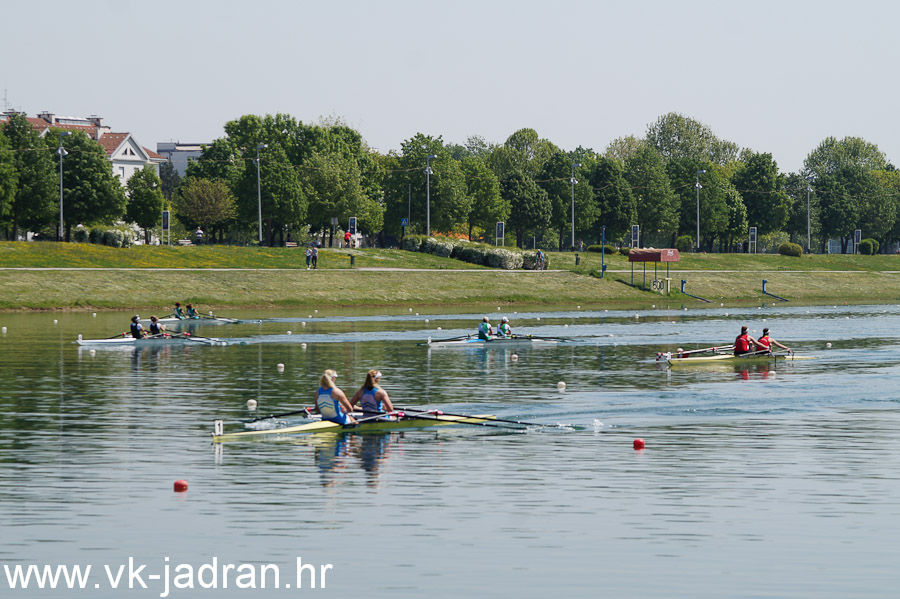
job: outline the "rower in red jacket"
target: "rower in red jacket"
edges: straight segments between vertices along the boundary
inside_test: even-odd
[[[790,348],[769,337],[769,328],[763,328],[763,334],[756,342],[757,349],[771,351],[771,346],[773,345],[790,352]]]
[[[734,355],[737,356],[755,351],[758,343],[753,337],[749,335],[747,326],[741,326],[741,334],[735,339],[734,348]]]

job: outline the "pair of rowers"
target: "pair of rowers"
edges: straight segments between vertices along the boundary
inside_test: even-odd
[[[763,334],[758,340],[749,335],[747,326],[742,326],[740,335],[735,339],[734,348],[734,355],[737,356],[749,353],[753,353],[772,352],[772,346],[778,347],[787,351],[791,351],[790,348],[776,341],[769,336],[769,327],[763,328]]]
[[[327,369],[320,378],[320,386],[315,395],[316,406],[323,419],[340,424],[353,424],[358,421],[350,414],[358,402],[365,417],[376,416],[388,412],[392,412],[394,408],[386,391],[379,387],[379,382],[382,377],[382,372],[375,370],[369,370],[364,384],[349,401],[341,389],[337,387],[336,382],[338,375],[333,369]]]

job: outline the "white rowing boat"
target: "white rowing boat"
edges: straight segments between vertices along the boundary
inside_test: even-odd
[[[515,335],[508,338],[501,338],[495,337],[489,340],[484,340],[474,336],[463,337],[434,341],[430,340],[424,344],[431,348],[494,348],[511,346],[534,345],[549,345],[556,344],[560,341],[559,339],[536,337],[529,335]]]
[[[201,337],[185,334],[178,334],[154,336],[145,337],[140,339],[135,338],[129,334],[124,334],[116,337],[104,339],[83,339],[80,335],[76,342],[79,345],[84,346],[125,347],[132,346],[149,347],[167,344],[190,343],[197,343],[207,345],[228,345],[225,341],[217,338]]]
[[[241,321],[237,319],[209,316],[188,317],[181,319],[174,316],[165,316],[167,317],[157,319],[159,323],[165,325],[190,324],[236,324]],[[140,321],[145,324],[150,322],[150,318],[142,318]]]

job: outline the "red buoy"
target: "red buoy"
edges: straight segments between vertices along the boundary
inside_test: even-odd
[[[177,480],[174,484],[174,492],[184,492],[188,491],[188,481],[184,480]]]
[[[639,438],[633,441],[633,448],[636,450],[643,450],[645,447],[645,442],[643,439]]]

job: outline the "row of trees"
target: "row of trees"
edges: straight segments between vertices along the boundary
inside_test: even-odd
[[[728,251],[747,238],[748,226],[757,226],[760,235],[783,233],[806,246],[807,221],[819,248],[830,238],[840,238],[845,252],[856,228],[886,246],[900,235],[900,175],[876,146],[860,138],[826,139],[808,155],[799,173],[782,173],[770,153],[756,152],[715,136],[706,125],[672,112],[652,123],[643,137],[616,138],[602,153],[581,147],[566,152],[531,129],[520,129],[499,145],[474,136],[462,144],[445,143],[442,138],[418,134],[403,142],[399,151],[381,154],[369,148],[356,130],[337,120],[309,126],[288,115],[244,116],[225,124],[225,136],[204,147],[202,157],[189,165],[183,181],[165,164],[160,182],[150,171],[132,177],[125,194],[111,173],[100,146],[77,134],[65,139],[65,211],[67,224],[125,218],[147,228],[157,224],[163,195],[186,227],[202,226],[213,239],[246,242],[256,238],[258,211],[261,205],[264,244],[282,243],[286,235],[331,232],[333,217],[345,226],[350,216],[357,216],[360,230],[371,235],[399,237],[401,218],[409,218],[412,233],[426,229],[426,161],[432,155],[430,230],[492,240],[495,222],[506,221],[512,243],[566,249],[571,241],[573,193],[576,238],[596,243],[604,226],[607,240],[624,240],[632,224],[641,225],[643,245],[671,246],[679,235],[696,236],[698,179],[700,184],[700,249]],[[0,218],[12,231],[49,225],[47,217],[58,209],[52,172],[58,165],[55,136],[40,140],[23,119],[14,118],[3,128],[0,143]]]

